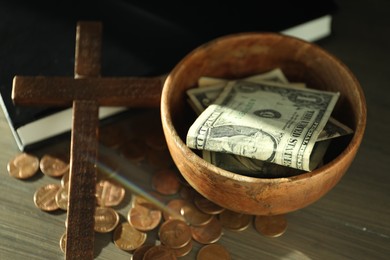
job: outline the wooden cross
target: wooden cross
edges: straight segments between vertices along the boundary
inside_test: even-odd
[[[101,44],[102,26],[100,22],[90,22],[86,21],[77,23],[75,58],[75,68],[74,77],[30,77],[14,76],[12,97],[15,104],[20,105],[33,105],[68,106],[73,105],[73,118],[70,153],[70,180],[69,199],[67,215],[66,246],[65,259],[94,259],[94,215],[96,204],[95,192],[96,184],[96,167],[98,152],[98,114],[99,106],[155,107],[159,107],[162,88],[165,77],[142,78],[130,77],[108,78],[100,77],[101,63]]]

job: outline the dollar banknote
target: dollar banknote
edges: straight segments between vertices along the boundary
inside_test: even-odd
[[[216,100],[223,90],[229,81],[226,80],[213,78],[214,85],[209,84],[207,88],[199,86],[198,88],[192,88],[186,91],[189,98],[188,102],[196,113],[199,115],[211,104]],[[353,130],[332,117],[330,117],[323,130],[318,137],[316,141],[321,141],[338,137],[346,135],[353,133]],[[260,83],[266,80],[270,80],[273,82],[278,82],[282,84],[286,87],[304,87],[304,83],[285,83],[289,81],[287,81],[284,76],[279,78],[278,74],[273,74],[271,78],[268,73],[266,78],[261,75],[246,78],[243,80]]]
[[[335,93],[305,88],[287,87],[285,85],[271,82],[264,82],[258,83],[243,80],[239,81],[229,81],[216,100],[205,109],[190,128],[187,135],[187,145],[191,148],[218,152],[229,153],[301,170],[310,171],[315,168],[317,163],[310,159],[314,146],[319,135],[329,118],[339,94]]]

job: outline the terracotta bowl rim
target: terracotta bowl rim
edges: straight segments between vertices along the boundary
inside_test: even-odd
[[[242,32],[219,37],[203,44],[194,49],[185,56],[182,59],[171,71],[165,81],[163,86],[160,106],[161,112],[161,117],[166,138],[172,138],[175,143],[183,154],[187,155],[188,161],[195,165],[200,165],[214,173],[228,179],[250,183],[259,183],[266,184],[290,182],[294,182],[313,177],[329,171],[337,166],[341,161],[345,157],[352,153],[356,153],[360,145],[365,131],[367,112],[365,96],[363,91],[357,79],[350,69],[338,58],[315,43],[306,41],[292,36],[283,35],[279,33],[267,32]],[[250,37],[271,37],[284,38],[304,44],[316,49],[324,55],[327,59],[331,59],[350,76],[354,83],[357,94],[357,99],[361,101],[358,107],[361,117],[357,119],[357,123],[352,138],[342,152],[329,162],[318,168],[312,171],[293,176],[276,178],[261,178],[242,175],[220,168],[204,160],[189,148],[180,137],[173,124],[169,106],[167,103],[169,93],[172,89],[172,76],[176,74],[180,69],[180,67],[190,56],[195,54],[198,50],[206,47],[212,44],[220,43],[222,41],[229,41],[230,39],[245,38]]]

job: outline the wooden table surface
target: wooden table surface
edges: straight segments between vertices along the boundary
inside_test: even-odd
[[[368,116],[366,132],[357,156],[346,174],[336,186],[322,198],[309,207],[287,214],[288,226],[286,233],[277,238],[268,238],[261,235],[251,226],[246,231],[236,232],[225,230],[219,243],[226,246],[234,259],[390,259],[390,101],[390,67],[388,63],[390,56],[390,3],[385,0],[374,0],[369,2],[338,1],[339,11],[334,15],[332,36],[317,43],[340,58],[355,74],[361,84],[367,99]],[[27,181],[22,181],[9,176],[6,167],[9,160],[19,152],[4,116],[1,111],[0,121],[0,259],[63,259],[63,254],[59,247],[59,239],[65,230],[64,223],[66,215],[63,211],[51,213],[44,212],[34,207],[33,194],[40,185],[59,181],[42,175]],[[117,248],[112,241],[112,234],[96,234],[95,259],[130,259],[130,254]],[[130,204],[126,204],[117,209],[124,221]],[[194,259],[200,246],[196,244],[191,253],[181,259]],[[137,182],[147,181],[148,175],[141,178],[136,177]]]

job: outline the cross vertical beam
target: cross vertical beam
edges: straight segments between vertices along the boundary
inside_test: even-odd
[[[70,179],[66,237],[67,237],[65,256],[66,259],[94,259],[94,215],[96,204],[95,190],[96,186],[96,167],[98,152],[98,113],[99,107],[96,101],[92,100],[73,100],[73,120],[71,140],[70,159]],[[75,78],[94,77],[100,77],[101,43],[101,23],[79,22],[77,26],[75,56]]]

